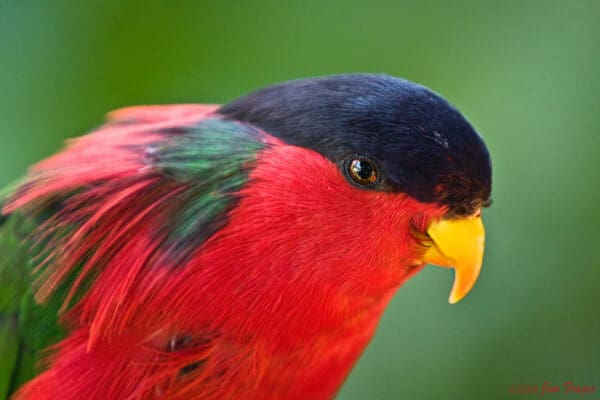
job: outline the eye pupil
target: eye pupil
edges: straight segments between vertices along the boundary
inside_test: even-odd
[[[369,163],[363,161],[357,160],[355,160],[352,165],[352,169],[354,174],[358,176],[359,178],[369,180],[374,173],[374,171],[372,167]]]
[[[353,179],[357,182],[361,184],[369,184],[374,182],[377,180],[377,176],[376,171],[374,165],[370,162],[366,160],[355,159],[351,162],[350,167],[350,173]]]

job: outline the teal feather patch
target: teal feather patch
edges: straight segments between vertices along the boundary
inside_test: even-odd
[[[179,195],[174,197],[175,209],[168,207],[173,211],[169,216],[169,222],[164,226],[166,238],[167,253],[171,262],[179,263],[189,256],[191,251],[196,248],[226,223],[226,214],[235,204],[236,194],[248,179],[248,172],[256,157],[257,152],[265,147],[262,133],[251,126],[232,121],[209,119],[195,126],[171,132],[168,140],[148,148],[146,153],[153,168],[166,177],[186,187]]]

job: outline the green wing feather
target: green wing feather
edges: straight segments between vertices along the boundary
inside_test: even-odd
[[[0,399],[5,399],[16,388],[36,375],[36,363],[39,351],[58,341],[62,336],[62,332],[57,323],[57,314],[60,304],[55,300],[43,305],[37,304],[33,298],[30,277],[33,266],[32,256],[35,248],[28,239],[36,225],[33,221],[24,218],[17,213],[3,218],[0,222]]]

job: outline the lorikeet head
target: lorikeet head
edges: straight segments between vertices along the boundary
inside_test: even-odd
[[[271,176],[273,185],[277,185],[277,173],[292,183],[299,173],[297,184],[313,192],[321,192],[321,201],[333,203],[347,215],[339,229],[353,232],[366,253],[376,247],[389,254],[378,254],[379,259],[395,254],[410,268],[426,263],[455,268],[455,280],[449,301],[454,304],[468,293],[478,277],[483,257],[484,233],[480,209],[490,204],[491,182],[491,163],[488,151],[481,137],[461,114],[443,98],[426,88],[408,81],[384,75],[357,74],[292,81],[262,89],[222,107],[218,112],[229,118],[250,123],[275,136],[287,144],[304,148],[304,163],[277,162],[279,171]],[[340,190],[351,192],[350,197],[331,197],[323,187],[334,184]],[[382,234],[399,241],[395,245],[379,239]],[[318,153],[322,158],[315,158],[311,153]],[[325,227],[332,220],[322,222]],[[392,232],[386,227],[391,222]],[[341,248],[349,244],[338,243]],[[297,170],[283,171],[288,167]],[[406,264],[409,253],[411,262]]]

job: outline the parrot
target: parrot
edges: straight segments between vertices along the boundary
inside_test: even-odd
[[[247,94],[226,104],[186,104],[131,106],[113,111],[96,130],[68,142],[63,150],[38,163],[0,194],[0,397],[21,400],[170,399],[333,399],[374,335],[383,312],[401,285],[429,264],[450,268],[455,275],[448,303],[457,303],[473,288],[482,267],[485,235],[481,212],[491,204],[491,157],[482,137],[454,106],[427,87],[386,74],[354,73],[285,81]]]

